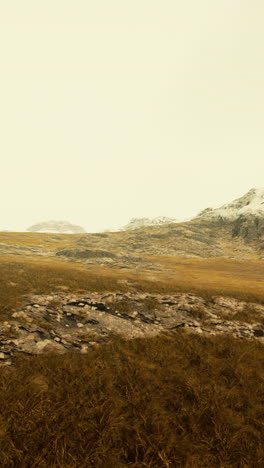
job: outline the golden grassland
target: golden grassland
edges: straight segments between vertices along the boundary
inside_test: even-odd
[[[157,257],[152,257],[152,262],[156,258],[157,262],[165,266],[167,271],[167,279],[173,279],[181,286],[189,285],[189,289],[206,290],[213,294],[234,295],[234,297],[243,297],[250,299],[250,296],[262,301],[264,297],[263,283],[264,277],[264,260],[240,260],[221,258],[211,258],[207,259],[201,258]]]
[[[113,253],[129,253],[143,255],[149,251],[149,255],[183,255],[186,257],[194,256],[207,257],[217,257],[222,256],[228,258],[236,258],[241,257],[250,260],[261,258],[261,253],[258,242],[245,243],[241,238],[234,238],[230,233],[228,229],[223,227],[210,225],[210,228],[200,223],[189,222],[175,225],[168,226],[150,226],[131,231],[126,231],[102,233],[71,234],[49,233],[15,232],[0,232],[0,245],[5,244],[12,248],[13,245],[26,248],[36,248],[44,254],[61,249],[100,248],[98,249],[109,250]]]
[[[191,336],[179,331],[167,336],[126,341],[117,337],[108,343],[83,355],[75,353],[63,355],[49,354],[31,357],[18,356],[14,369],[2,369],[0,373],[0,460],[3,467],[36,467],[161,468],[213,468],[250,467],[263,468],[264,462],[263,383],[264,356],[262,346],[252,342],[240,341],[227,337],[206,338],[195,335]]]
[[[71,248],[78,248],[78,241],[96,241],[100,242],[101,238],[95,235],[91,234],[71,234],[49,233],[18,232],[0,232],[0,242],[9,245],[16,245],[22,247],[38,247],[42,252],[49,251],[54,251],[58,249]],[[123,238],[123,233],[121,232],[108,233],[115,238]],[[118,245],[118,239],[117,241],[117,247]]]
[[[13,367],[0,369],[0,467],[37,468],[43,467],[70,468],[162,468],[225,468],[264,467],[264,360],[263,345],[226,336],[205,337],[177,331],[166,335],[128,341],[116,336],[84,355],[74,352],[58,355],[51,353],[35,356],[18,356]],[[154,261],[166,266],[165,271],[148,273],[118,270],[104,266],[90,266],[48,258],[4,256],[0,258],[0,321],[7,320],[15,309],[22,305],[26,294],[47,294],[53,292],[71,292],[76,293],[117,291],[121,292],[134,291],[157,293],[195,292],[209,298],[214,295],[227,295],[264,304],[263,280],[264,262],[213,259],[150,257]]]
[[[61,291],[84,293],[90,291],[104,292],[111,291],[125,292],[130,291],[139,291],[153,293],[160,293],[193,292],[209,298],[215,295],[222,295],[233,296],[242,300],[264,303],[263,277],[264,273],[264,261],[243,261],[220,259],[199,259],[151,257],[160,263],[164,262],[167,270],[157,273],[153,272],[149,273],[125,271],[104,266],[88,266],[72,262],[66,262],[52,258],[48,258],[12,256],[2,256],[0,260],[0,320],[4,320],[16,308],[23,304],[25,294],[45,294]]]
[[[264,275],[264,261],[242,261],[222,259],[212,259],[151,257],[153,261],[166,265],[166,270],[158,273],[154,272],[149,273],[125,271],[104,266],[90,266],[49,258],[10,256],[2,256],[0,260],[0,307],[1,313],[0,320],[11,310],[21,305],[24,300],[23,296],[30,293],[45,294],[62,290],[82,293],[88,291],[96,291],[100,292],[115,291],[123,292],[130,291],[139,291],[153,293],[193,292],[209,298],[214,295],[222,295],[233,296],[239,299],[264,303],[263,279]]]
[[[0,232],[0,242],[11,245],[15,245],[31,247],[41,247],[44,249],[60,248],[62,246],[64,247],[73,244],[76,248],[76,239],[82,236],[81,235],[71,234],[53,234],[43,233],[21,232]]]

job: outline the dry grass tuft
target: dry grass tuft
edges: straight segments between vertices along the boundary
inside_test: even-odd
[[[208,315],[206,312],[206,307],[203,305],[197,304],[192,307],[191,313],[193,316],[195,318],[199,320],[206,320],[208,319]]]
[[[155,311],[155,309],[159,308],[163,307],[162,306],[158,300],[157,298],[153,297],[147,297],[145,298],[140,300],[139,303],[140,303],[144,306],[149,310],[151,311]]]
[[[107,301],[107,305],[111,310],[116,311],[122,313],[128,313],[132,311],[133,309],[133,305],[131,301],[127,300],[121,300],[115,299],[117,300]]]
[[[232,320],[237,321],[239,321],[251,324],[254,323],[259,323],[263,325],[264,325],[264,316],[261,316],[256,310],[251,308],[250,306],[246,305],[243,310],[237,312],[232,316]]]

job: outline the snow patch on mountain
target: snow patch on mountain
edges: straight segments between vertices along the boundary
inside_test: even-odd
[[[192,219],[209,219],[215,220],[219,219],[228,220],[233,220],[237,219],[241,215],[247,216],[248,215],[260,216],[264,216],[264,188],[252,188],[251,190],[241,197],[231,202],[220,207],[215,209],[211,208],[207,208],[198,214],[199,215]]]
[[[145,217],[139,218],[132,218],[128,224],[121,228],[119,228],[119,231],[135,230],[146,226],[161,225],[174,223],[178,223],[179,222],[177,219],[163,216],[159,216],[161,217],[149,218]]]

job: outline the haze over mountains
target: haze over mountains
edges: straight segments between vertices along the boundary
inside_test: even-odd
[[[87,232],[81,227],[65,221],[51,221],[36,224],[27,229],[28,236],[21,237],[22,244],[17,245],[15,232],[2,233],[0,249],[3,254],[15,254],[19,251],[20,255],[30,255],[34,253],[38,255],[47,255],[46,250],[35,246],[36,237],[33,233],[51,233],[47,237],[43,234],[43,241],[46,246],[52,246],[49,255],[67,259],[74,259],[87,262],[111,265],[111,267],[132,269],[136,267],[142,270],[157,267],[146,256],[217,258],[218,257],[243,260],[248,259],[264,259],[264,216],[263,207],[264,189],[252,189],[246,194],[230,203],[215,209],[206,209],[190,220],[178,221],[174,218],[163,217],[153,218],[134,218],[125,226],[116,230],[93,233]],[[75,234],[67,236],[59,236],[59,234]]]
[[[181,224],[189,221],[224,222],[231,222],[236,224],[234,231],[241,231],[242,226],[244,231],[251,231],[253,226],[255,231],[264,228],[264,188],[253,188],[244,195],[218,208],[207,208],[203,210],[195,217],[183,220],[172,217],[161,216],[152,218],[144,217],[139,218],[135,217],[130,220],[126,225],[116,229],[112,229],[111,232],[122,231],[127,231],[134,230],[150,226],[160,226],[172,224]],[[82,226],[73,224],[68,221],[62,220],[51,220],[37,223],[27,228],[26,232],[52,233],[69,234],[79,234],[88,232]],[[10,230],[5,229],[5,233]]]

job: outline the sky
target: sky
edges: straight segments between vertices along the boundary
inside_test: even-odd
[[[0,189],[1,211],[0,229],[23,231],[34,223],[51,220],[64,220],[83,226],[89,233],[122,227],[133,217],[167,216],[182,219],[193,217],[206,207],[218,207],[243,195],[250,189],[264,186],[264,27],[264,2],[260,0],[132,0],[44,0],[13,0],[9,2],[0,1]]]

